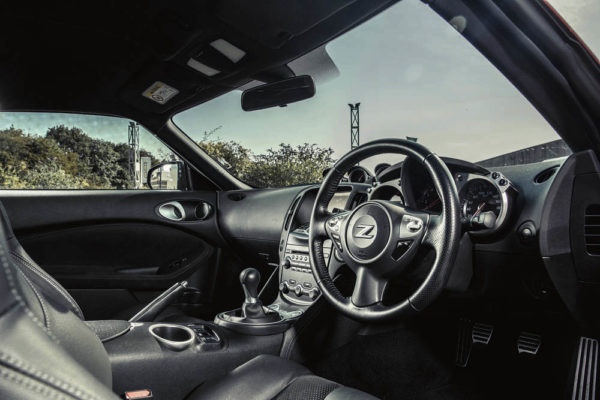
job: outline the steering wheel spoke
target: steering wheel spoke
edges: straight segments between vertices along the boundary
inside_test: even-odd
[[[443,223],[444,223],[444,219],[443,215],[433,214],[429,214],[428,222],[426,231],[423,237],[422,243],[428,245],[432,248],[437,251],[442,244],[445,237],[445,233]]]
[[[310,224],[310,229],[315,238],[325,239],[329,237],[329,233],[326,227],[328,219],[331,217],[331,214],[325,211],[322,215],[320,215],[312,220]]]
[[[359,267],[356,271],[356,281],[351,299],[353,305],[357,307],[364,307],[371,306],[375,304],[381,303],[388,280],[374,275],[367,267]]]
[[[324,224],[324,228],[328,237],[331,239],[334,245],[338,250],[338,251],[342,252],[342,237],[345,226],[346,221],[351,212],[345,212],[333,214],[328,216]]]

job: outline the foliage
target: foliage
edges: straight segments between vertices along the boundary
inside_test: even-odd
[[[13,127],[0,131],[0,189],[121,189],[130,187],[128,163],[129,148],[126,143],[115,143],[91,137],[79,128],[59,125],[48,129],[44,136],[29,134],[20,129]],[[294,146],[282,143],[275,149],[271,148],[262,154],[256,154],[238,142],[213,139],[210,133],[205,135],[199,144],[205,151],[228,169],[232,174],[249,183],[259,187],[277,187],[300,184],[321,182],[322,171],[333,164],[333,150],[306,143],[302,145]],[[173,159],[173,154],[160,152],[157,157],[144,149],[140,149],[140,155],[151,157],[152,165]]]
[[[225,141],[218,139],[211,139],[210,134],[206,134],[198,144],[211,156],[227,168],[230,172],[242,180],[259,187],[279,187],[299,184],[316,183],[322,181],[322,171],[334,163],[332,148],[322,148],[315,144],[306,144],[295,146],[282,143],[275,149],[269,149],[263,154],[256,154],[235,141]]]
[[[306,143],[295,147],[288,144],[281,143],[277,149],[268,149],[265,154],[260,154],[255,156],[255,161],[245,177],[248,181],[259,187],[279,187],[299,184],[316,183],[321,182],[323,170],[330,167],[334,162],[332,157],[333,153],[333,148],[321,148],[314,144],[310,144]]]
[[[33,168],[27,168],[24,162],[17,166],[0,166],[0,189],[46,189],[50,188],[73,189],[89,189],[89,183],[82,178],[70,174],[59,167],[50,165],[41,164]]]

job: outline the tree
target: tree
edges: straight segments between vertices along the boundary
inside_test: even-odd
[[[281,143],[277,149],[268,149],[266,153],[255,156],[255,160],[246,176],[247,181],[252,183],[260,187],[280,187],[299,184],[305,184],[318,183],[322,181],[322,172],[334,163],[332,156],[334,152],[332,148],[322,148],[315,144],[310,144],[306,143],[302,145],[294,146],[287,144]]]
[[[336,161],[332,158],[333,148],[321,148],[316,144],[306,144],[294,146],[282,143],[275,149],[269,149],[263,154],[255,154],[249,149],[234,141],[226,141],[211,138],[211,134],[205,134],[199,144],[205,152],[218,161],[234,175],[246,182],[259,187],[279,187],[298,184],[317,183],[322,180],[322,171],[332,165]]]
[[[208,154],[220,163],[234,175],[243,179],[249,172],[252,164],[252,152],[235,141],[225,141],[218,139],[212,139],[210,132],[209,134],[205,134],[202,140],[198,142],[199,146]]]
[[[128,147],[125,143],[117,144],[99,139],[93,138],[88,135],[79,128],[75,127],[68,128],[64,124],[47,129],[46,138],[54,140],[63,150],[76,154],[81,162],[80,168],[76,173],[76,175],[87,180],[95,188],[125,188],[129,187],[130,181],[128,177]]]
[[[13,127],[0,131],[0,188],[9,189],[27,188],[38,189],[128,188],[130,184],[129,167],[129,146],[125,143],[115,143],[91,137],[79,128],[60,125],[48,129],[44,136],[29,134]],[[226,141],[211,137],[214,131],[205,135],[199,144],[208,154],[217,160],[234,175],[251,184],[261,187],[278,187],[298,184],[319,183],[322,179],[322,171],[334,163],[332,149],[306,143],[302,145],[294,146],[282,143],[276,149],[272,148],[261,154],[256,154],[236,141]],[[153,166],[162,161],[170,161],[174,156],[170,153],[159,153],[157,158],[145,149],[140,149],[140,156],[150,156]]]

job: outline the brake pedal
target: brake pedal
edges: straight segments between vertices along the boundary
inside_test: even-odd
[[[596,400],[597,365],[598,367],[598,341],[592,338],[580,337],[578,349],[572,394],[571,400]]]
[[[474,323],[472,330],[472,342],[486,345],[490,342],[493,332],[494,326],[480,323]]]
[[[468,319],[460,319],[459,324],[458,339],[455,362],[455,365],[463,368],[468,366],[473,346],[475,344],[487,345],[490,341],[493,333],[494,326],[475,322]]]
[[[517,340],[517,346],[518,354],[524,354],[537,355],[542,343],[540,335],[534,333],[526,332],[521,332]]]

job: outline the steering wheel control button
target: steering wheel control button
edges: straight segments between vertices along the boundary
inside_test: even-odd
[[[351,255],[360,262],[370,261],[375,259],[381,255],[388,245],[391,238],[391,217],[384,207],[376,203],[366,203],[357,209],[349,221],[346,230],[346,244]]]
[[[422,220],[418,218],[413,218],[415,219],[409,218],[411,219],[408,219],[407,227],[410,232],[415,233],[419,231],[422,228],[423,224]]]
[[[396,260],[398,260],[406,253],[410,246],[412,242],[412,240],[401,240],[397,242],[397,244],[396,248],[392,253],[392,258]]]
[[[400,238],[405,239],[414,238],[420,235],[423,231],[424,223],[422,219],[409,214],[405,214],[402,218],[400,229]]]

